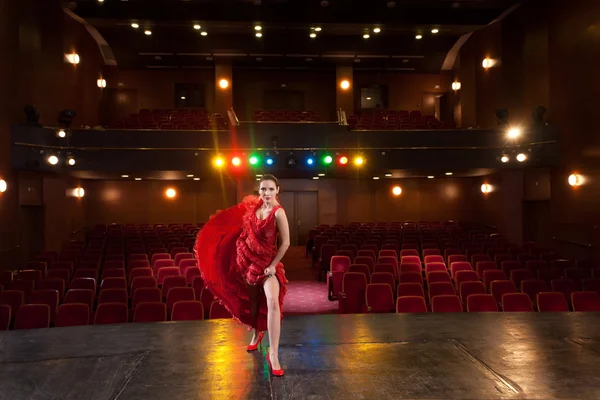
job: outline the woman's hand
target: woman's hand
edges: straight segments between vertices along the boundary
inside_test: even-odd
[[[267,277],[275,275],[276,271],[276,267],[274,266],[269,266],[269,267],[265,269],[264,273]]]

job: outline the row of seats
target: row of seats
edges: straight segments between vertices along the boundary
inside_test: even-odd
[[[210,114],[204,111],[198,111],[182,109],[178,110],[157,110],[151,111],[143,108],[139,113],[130,115],[110,125],[110,128],[119,129],[154,129],[203,130],[214,129],[221,130],[227,128],[226,120],[222,114],[218,113],[214,113]]]
[[[316,122],[321,121],[321,119],[316,112],[310,110],[306,111],[279,110],[275,111],[255,110],[253,116],[254,122]]]
[[[357,114],[350,114],[347,118],[347,122],[351,129],[366,130],[394,130],[417,129],[455,129],[457,125],[452,121],[446,121],[440,122],[435,116],[422,116],[420,111],[390,111],[386,112],[377,112]]]

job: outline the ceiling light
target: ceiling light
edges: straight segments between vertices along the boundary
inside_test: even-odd
[[[56,165],[58,162],[59,161],[57,156],[53,155],[52,155],[47,158],[47,162],[52,165]]]
[[[319,178],[320,177],[316,176],[311,179],[315,180],[319,180]]]
[[[392,177],[392,174],[391,173],[387,173],[386,175],[385,173],[385,177]]]
[[[105,1],[103,0],[96,0],[100,3],[103,3]]]
[[[85,190],[83,188],[79,187],[74,189],[74,196],[79,198],[84,197],[85,193]]]
[[[497,61],[488,57],[487,57],[482,61],[482,65],[484,69],[487,69],[495,66]]]
[[[501,160],[502,163],[506,163],[510,161],[510,159],[508,155],[502,155]]]
[[[138,177],[134,178],[136,181],[140,181],[143,179],[141,178]]]
[[[320,27],[314,27],[314,29],[317,33],[318,32],[322,31],[322,28]]]
[[[257,31],[261,31],[262,29],[263,28],[259,25],[255,25],[257,26],[254,26],[254,29]]]
[[[187,176],[188,178],[192,178],[195,176],[192,174],[188,174]]]
[[[446,172],[445,175],[447,176],[451,176],[454,174],[451,172]]]
[[[186,100],[186,96],[181,96],[180,99],[182,100]]]
[[[375,176],[371,179],[375,180],[379,180],[380,178],[376,176]]]
[[[123,178],[127,178],[130,176],[128,175],[124,175],[126,174],[120,176]]]
[[[196,24],[192,27],[196,30],[200,30],[201,28],[202,27],[198,24]]]
[[[70,157],[69,156],[68,162],[67,160],[68,165],[73,166],[76,164],[76,160],[74,158]]]
[[[132,23],[131,26],[132,28],[137,29],[139,28],[139,24],[135,23]]]
[[[370,35],[368,34],[363,34],[363,38],[366,39],[370,38]]]
[[[435,34],[439,33],[439,29],[435,28],[431,30],[432,35],[433,34]]]
[[[415,36],[415,39],[419,40],[422,39],[423,36],[420,34],[419,34]]]
[[[143,33],[146,33],[144,34],[149,36],[152,35],[152,31],[148,30],[147,30]]]
[[[57,136],[61,138],[65,138],[66,136],[66,134],[65,130],[62,129],[58,131]]]
[[[377,27],[373,29],[373,32],[376,33],[380,33],[381,31],[382,30],[378,27]]]
[[[205,31],[202,31],[201,34],[201,36],[206,36],[209,34]]]
[[[256,31],[255,36],[259,38],[262,37],[262,33],[261,32],[257,32]]]
[[[313,32],[309,34],[310,38],[316,38],[317,36],[317,34]]]
[[[519,153],[516,158],[518,162],[524,162],[527,158],[527,156],[523,153]]]
[[[323,173],[319,173],[318,175],[319,177],[323,177],[326,175]]]
[[[7,184],[5,180],[1,179],[0,180],[0,192],[4,193],[7,189]]]
[[[428,179],[434,179],[434,176],[427,176]]]
[[[195,181],[199,181],[201,179],[197,177],[196,177],[192,179]]]

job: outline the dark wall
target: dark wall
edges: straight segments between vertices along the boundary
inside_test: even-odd
[[[600,3],[582,0],[564,1],[555,0],[549,1],[536,0],[526,3],[503,21],[476,32],[461,50],[459,67],[454,70],[462,82],[460,98],[463,126],[491,127],[495,125],[494,109],[508,107],[512,124],[530,124],[533,106],[542,105],[548,109],[546,116],[548,122],[558,127],[561,161],[559,166],[548,171],[543,181],[549,186],[550,216],[546,238],[549,245],[568,256],[597,257],[600,238],[598,232],[600,189],[600,138],[597,134],[600,103],[600,78],[596,67],[600,59],[600,27],[597,17],[600,13]],[[522,195],[510,199],[516,209],[535,190],[528,187],[536,179],[526,180]],[[586,177],[585,184],[578,188],[569,187],[567,177],[575,172]],[[485,56],[499,59],[500,65],[485,71],[480,64]],[[485,209],[492,216],[497,204],[490,202]],[[592,244],[591,249],[580,244]]]

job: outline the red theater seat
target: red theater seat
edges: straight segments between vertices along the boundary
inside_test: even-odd
[[[28,301],[29,297],[33,291],[35,286],[35,281],[31,280],[15,279],[11,283],[9,289],[23,292],[24,298],[26,303]]]
[[[165,303],[159,302],[143,302],[138,304],[134,311],[133,322],[163,322],[167,320],[167,307]]]
[[[11,307],[8,305],[4,304],[0,304],[0,331],[4,331],[9,329],[11,320]]]
[[[17,312],[15,319],[14,329],[18,330],[21,329],[33,329],[48,328],[50,325],[50,316],[51,312],[49,306],[44,304],[31,304],[27,305],[23,305]]]
[[[55,327],[67,327],[84,325],[88,325],[90,320],[90,309],[87,304],[77,303],[70,304],[63,304],[60,306],[56,315]]]
[[[171,315],[173,308],[174,304],[181,301],[195,301],[195,292],[193,288],[185,287],[172,287],[168,292],[166,297],[167,311],[168,315]]]
[[[470,295],[477,294],[487,294],[484,286],[482,282],[476,281],[467,281],[461,283],[459,287],[459,292],[460,298],[463,304],[467,304],[467,300]]]
[[[467,297],[467,312],[498,312],[498,306],[495,299],[492,295],[484,294],[472,294]]]
[[[209,319],[225,319],[232,318],[232,315],[227,310],[218,300],[214,300],[211,305],[209,315]]]
[[[432,312],[439,312],[443,313],[452,312],[463,312],[459,297],[455,295],[438,295],[433,297],[431,302]]]
[[[400,283],[397,288],[397,296],[400,297],[411,296],[424,297],[424,291],[423,286],[417,283]]]
[[[103,324],[122,324],[128,322],[128,309],[126,304],[120,303],[105,303],[99,305],[94,318],[94,324],[98,325]]]
[[[64,300],[63,304],[86,304],[91,311],[93,309],[94,301],[94,292],[88,289],[69,289],[66,294]]]
[[[432,300],[435,296],[444,295],[455,295],[456,292],[451,282],[437,282],[435,283],[429,283],[429,292],[428,290],[429,298],[429,302],[431,305]]]
[[[109,289],[105,289],[101,291],[98,300],[98,304],[111,303],[121,303],[128,304],[128,297],[126,289],[114,288]]]
[[[591,292],[588,291],[584,292],[572,292],[572,299],[573,311],[580,312],[600,312],[600,296],[597,292],[593,291]]]
[[[396,301],[396,313],[427,313],[427,307],[424,298],[419,296],[405,296],[399,297]]]
[[[181,321],[204,320],[204,310],[201,301],[191,301],[179,301],[174,303],[171,315],[171,321]]]
[[[568,312],[569,310],[568,304],[563,293],[555,292],[542,292],[538,294],[537,302],[538,306],[538,311],[543,312]]]
[[[31,295],[29,299],[28,304],[43,304],[48,306],[50,311],[50,321],[54,322],[59,303],[59,293],[57,290],[49,289],[45,289],[43,290],[35,290]]]
[[[374,284],[368,284],[366,288],[366,310],[370,313],[386,313],[394,311],[394,296],[392,287],[388,284],[382,283],[376,283]]]
[[[523,293],[507,293],[502,296],[502,308],[504,312],[533,312],[533,306],[531,301],[528,295]]]
[[[0,305],[6,305],[10,307],[13,318],[17,315],[16,314],[22,305],[25,304],[25,299],[23,291],[9,290],[5,290],[0,292]]]
[[[349,272],[344,275],[342,283],[342,290],[340,293],[340,300],[339,305],[340,313],[361,313],[363,308],[365,305],[365,295],[367,283],[367,277],[362,273]]]
[[[349,257],[345,256],[332,256],[330,263],[330,270],[327,276],[327,285],[329,293],[329,299],[333,300],[337,299],[340,290],[341,292],[343,275],[348,271],[351,261]]]
[[[43,278],[43,274],[41,270],[33,269],[29,270],[23,270],[18,273],[17,278],[23,280],[29,280],[34,282],[34,288],[39,288],[42,278]]]
[[[510,293],[516,293],[517,289],[514,282],[506,280],[495,280],[491,282],[491,287],[490,291],[498,303],[501,303],[503,295]]]

